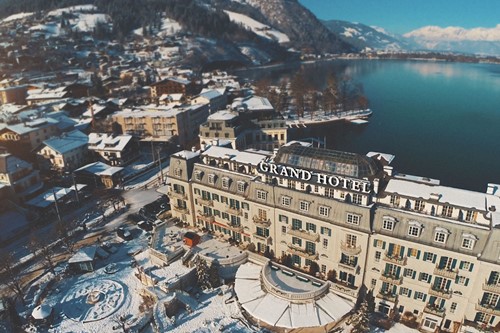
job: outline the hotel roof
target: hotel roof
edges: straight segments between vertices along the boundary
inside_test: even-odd
[[[210,146],[206,151],[201,154],[203,155],[210,156],[210,157],[226,159],[236,162],[253,165],[256,166],[267,158],[267,155],[257,153],[240,151],[233,149],[216,146]]]
[[[47,140],[43,141],[43,144],[48,147],[61,154],[64,154],[71,151],[87,145],[88,141],[88,136],[78,130],[75,130],[68,133],[64,133],[59,137],[54,137]]]
[[[89,150],[103,150],[118,151],[122,151],[130,141],[132,139],[132,135],[115,135],[103,133],[90,133],[88,138],[89,140]]]
[[[238,117],[238,115],[237,113],[226,110],[222,110],[224,111],[219,111],[212,114],[208,117],[208,120],[218,120],[222,121],[231,120]]]

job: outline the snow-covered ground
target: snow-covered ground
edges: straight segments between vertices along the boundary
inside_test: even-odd
[[[89,4],[85,5],[79,5],[61,8],[53,10],[47,13],[47,16],[60,16],[64,13],[71,13],[80,12],[78,13],[86,12],[90,12],[97,11],[98,9],[95,5]]]
[[[168,18],[163,18],[161,22],[161,27],[160,31],[155,31],[155,35],[156,34],[161,37],[172,36],[176,34],[180,31],[182,30],[182,26],[176,21],[172,19]],[[134,34],[142,36],[143,34],[143,29],[141,28],[137,28],[139,29],[133,30]]]
[[[33,15],[35,13],[31,12],[23,13],[25,12],[21,13],[14,14],[5,18],[1,20],[0,19],[0,24],[6,23],[17,20],[25,18]]]
[[[290,41],[289,37],[285,34],[262,23],[242,14],[230,11],[224,10],[229,16],[232,21],[239,23],[251,30],[255,33],[266,38],[278,41],[280,43],[285,43]]]

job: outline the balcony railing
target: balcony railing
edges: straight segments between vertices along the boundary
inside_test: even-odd
[[[313,252],[309,252],[309,251],[296,245],[289,243],[287,245],[291,254],[299,255],[300,256],[310,260],[317,260],[319,256],[318,253]]]
[[[229,205],[226,209],[226,212],[231,215],[240,216],[242,215],[242,213],[241,209],[233,208],[235,207],[229,207]]]
[[[242,225],[232,224],[234,223],[228,222],[226,224],[229,229],[234,231],[237,232],[243,232],[244,228]]]
[[[212,200],[201,198],[203,197],[199,197],[198,196],[197,201],[199,205],[209,206],[209,207],[213,206],[213,202]]]
[[[500,309],[495,308],[495,305],[487,304],[481,304],[479,300],[477,304],[476,302],[475,309],[478,311],[493,315],[498,316],[500,315]]]
[[[338,265],[344,270],[350,272],[354,274],[358,274],[360,271],[360,267],[359,265],[353,266],[347,263],[339,262]]]
[[[301,238],[306,239],[310,241],[318,242],[320,238],[319,234],[308,231],[295,229],[289,229],[288,232],[288,234]]]
[[[341,244],[341,251],[348,255],[357,255],[361,253],[361,246],[354,246],[345,242],[342,241]]]
[[[178,198],[183,200],[187,200],[187,195],[184,193],[173,191],[169,191],[167,194],[168,197],[171,198]]]
[[[434,274],[437,275],[447,278],[455,280],[458,273],[458,269],[452,270],[446,268],[442,268],[436,267],[434,270]]]
[[[437,316],[442,317],[445,315],[445,310],[444,308],[440,308],[434,305],[427,303],[424,309],[424,312],[432,314]]]
[[[391,293],[386,291],[380,290],[378,294],[377,295],[378,298],[382,298],[383,299],[394,303],[395,301],[396,303],[397,295]]]
[[[486,281],[483,285],[483,290],[491,292],[500,294],[500,285],[494,284],[490,284]]]
[[[260,235],[257,233],[252,233],[253,237],[258,239],[266,243],[266,244],[270,244],[271,242],[271,237],[269,236]]]
[[[186,214],[189,214],[190,211],[189,210],[187,207],[178,206],[174,205],[173,208],[175,211]]]
[[[380,275],[380,280],[391,284],[400,285],[402,284],[403,278],[401,277],[399,277],[389,274],[382,273],[381,277]]]
[[[201,211],[198,211],[199,218],[204,221],[206,222],[213,223],[215,220],[214,216],[211,214],[207,214]]]
[[[270,226],[271,224],[271,223],[270,219],[262,218],[264,217],[254,216],[253,218],[253,222],[258,225],[266,228]]]
[[[389,252],[385,252],[385,257],[384,255],[383,260],[397,265],[405,266],[407,263],[407,257],[405,256],[402,257],[392,254],[387,253]]]
[[[440,297],[446,299],[450,299],[452,296],[452,291],[450,290],[439,289],[435,288],[432,286],[429,290],[429,294],[431,295]]]

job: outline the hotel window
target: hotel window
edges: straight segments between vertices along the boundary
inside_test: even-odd
[[[481,301],[481,305],[486,305],[487,307],[496,308],[499,298],[499,296],[500,295],[487,292],[485,293],[484,293]]]
[[[322,274],[326,274],[326,265],[322,264],[321,267],[321,272]]]
[[[491,273],[490,271],[490,275],[487,282],[488,285],[500,285],[500,272],[496,271],[492,271]]]
[[[472,221],[476,221],[477,217],[477,213],[476,211],[468,210],[467,209],[465,220],[470,222]]]
[[[284,178],[279,178],[278,181],[279,186],[280,185],[284,185]]]
[[[341,199],[345,199],[346,193],[344,192],[340,192],[340,197]]]
[[[297,219],[292,219],[292,229],[295,230],[301,230],[302,228],[302,221]]]
[[[351,213],[347,213],[347,216],[346,221],[348,224],[359,225],[361,216],[356,214]]]
[[[401,287],[399,293],[400,291],[400,295],[407,296],[408,298],[410,294],[410,290],[409,289],[405,287]]]
[[[385,242],[381,241],[383,240],[375,239],[374,242],[374,247],[381,248],[385,248]]]
[[[431,275],[427,274],[429,273],[421,272],[419,275],[419,279],[417,280],[429,283],[431,279]]]
[[[422,225],[418,223],[414,223],[410,222],[410,225],[408,231],[408,235],[414,237],[419,237],[421,233],[422,229]]]
[[[432,330],[435,330],[438,324],[437,320],[427,317],[426,317],[423,323],[423,326],[428,328]]]
[[[357,240],[357,236],[356,235],[348,234],[346,236],[346,242],[347,246],[352,248],[356,247]]]
[[[353,195],[352,193],[352,203],[355,204],[362,204],[363,195],[354,193]]]
[[[318,193],[319,191],[319,186],[318,185],[314,185],[314,193]]]
[[[415,299],[420,300],[424,300],[425,298],[425,294],[422,292],[417,292],[419,291],[415,292]]]
[[[462,285],[466,286],[468,283],[468,278],[467,278],[463,276],[457,276],[456,279],[456,284],[461,285]]]
[[[222,177],[222,186],[224,189],[228,189],[229,187],[230,182],[230,178],[228,177]]]
[[[258,216],[259,220],[263,221],[267,220],[267,211],[263,209],[260,209],[259,207],[258,212]]]
[[[395,219],[390,217],[384,217],[382,228],[382,229],[390,231],[393,231],[394,229],[395,223]]]
[[[212,200],[218,202],[219,202],[219,195],[214,193],[213,195],[212,193]]]
[[[446,205],[444,206],[443,206],[441,215],[445,217],[452,217],[453,211],[453,207],[449,206],[450,205]]]
[[[302,211],[308,211],[309,209],[310,202],[306,201],[300,201],[299,204],[299,209]]]
[[[198,170],[195,173],[195,178],[197,181],[201,181],[202,177],[202,173],[203,175],[202,171]]]
[[[221,212],[218,210],[214,210],[214,216],[220,217],[221,216]]]
[[[409,268],[405,268],[404,271],[404,277],[407,277],[414,278],[415,272],[414,270]]]
[[[229,221],[229,214],[225,212],[222,212],[222,218]]]
[[[439,230],[435,232],[434,238],[434,242],[440,243],[444,244],[446,242],[448,235],[448,233]]]
[[[300,184],[300,190],[304,191],[306,186],[306,184],[302,182]]]
[[[174,175],[177,177],[181,177],[182,175],[182,169],[178,168],[175,168],[174,171]]]
[[[452,302],[450,306],[450,312],[453,313],[455,312],[457,308],[457,304],[456,302]]]
[[[288,196],[282,196],[282,204],[283,206],[287,206],[287,207],[291,205],[292,198]]]
[[[468,234],[464,234],[462,240],[461,247],[468,250],[472,250],[474,247],[475,243],[477,239],[474,235]]]
[[[375,279],[371,279],[371,289],[373,289],[377,286],[376,285],[377,280]]]
[[[288,224],[288,217],[284,215],[279,215],[279,220],[280,222]]]
[[[425,206],[425,202],[422,200],[416,200],[415,203],[415,210],[420,211],[424,210]]]
[[[208,177],[208,183],[212,185],[216,184],[215,183],[216,175],[214,174],[209,174]]]
[[[306,251],[311,254],[315,254],[316,252],[316,246],[314,242],[306,241]]]
[[[473,265],[471,262],[465,261],[461,261],[460,265],[460,269],[466,270],[468,271],[472,271]]]
[[[237,184],[237,191],[241,193],[243,193],[245,191],[246,183],[243,181],[238,181]]]
[[[429,252],[424,252],[424,255],[423,260],[427,262],[435,262],[437,255],[433,253]]]
[[[287,230],[286,226],[282,226],[281,229],[282,236],[283,235],[285,235],[287,231]]]
[[[302,240],[300,238],[296,237],[292,237],[292,244],[300,246],[302,246]]]
[[[331,236],[331,229],[327,227],[321,227],[321,234],[324,235]]]
[[[334,191],[335,193],[334,189],[328,188],[326,188],[325,191],[325,196],[329,198],[334,198]]]
[[[390,200],[390,204],[394,206],[399,206],[400,201],[400,197],[396,195],[391,195]]]
[[[328,217],[329,215],[330,207],[324,206],[319,206],[319,215],[321,216]]]
[[[288,180],[288,185],[287,183],[288,188],[293,189],[297,188],[296,187],[296,182],[293,180]]]
[[[324,238],[323,241],[323,248],[326,249],[328,248],[328,239]]]
[[[316,225],[312,223],[308,222],[306,222],[306,230],[309,231],[313,232],[315,233],[317,229],[316,230]]]
[[[380,262],[381,258],[381,253],[380,251],[376,251],[375,254],[375,260],[376,262]]]
[[[258,200],[265,201],[267,200],[267,192],[262,190],[258,190],[257,188],[256,192],[256,196]]]

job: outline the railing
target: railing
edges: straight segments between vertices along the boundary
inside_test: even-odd
[[[398,277],[393,275],[381,273],[383,274],[380,276],[380,280],[391,284],[400,285],[402,284],[403,279],[402,277]]]
[[[174,205],[173,208],[174,210],[179,212],[182,213],[189,214],[190,211],[189,210],[187,207],[182,207]]]
[[[458,269],[452,270],[450,270],[446,268],[441,268],[438,267],[434,268],[434,274],[437,275],[447,278],[455,280],[458,273]]]
[[[500,294],[500,285],[494,284],[489,284],[488,282],[484,282],[486,283],[483,283],[483,290],[488,291],[495,293],[496,293]]]
[[[267,242],[270,238],[270,236],[259,235],[258,233],[253,233],[253,235],[252,233],[253,237],[257,238],[265,242]]]
[[[354,298],[357,298],[358,294],[358,293],[357,289],[353,289],[339,285],[335,283],[330,283],[330,289],[334,291],[342,293]]]
[[[237,232],[242,232],[244,228],[242,225],[240,225],[232,224],[231,222],[227,222],[226,224],[229,229],[234,231]]]
[[[381,289],[377,295],[377,297],[378,297],[391,302],[396,302],[397,296],[398,295],[393,294],[390,292],[386,292],[382,290]]]
[[[429,290],[429,294],[432,295],[440,297],[446,299],[450,299],[452,296],[452,291],[450,290],[436,289],[433,287],[432,286]]]
[[[385,252],[385,257],[384,255],[383,260],[397,265],[405,266],[407,263],[407,257],[405,256],[401,257],[396,255],[390,254],[387,252]]]
[[[322,296],[328,292],[330,288],[329,282],[320,282],[323,284],[316,290],[304,292],[293,292],[287,291],[280,289],[278,284],[274,285],[269,277],[270,273],[270,269],[269,265],[265,265],[261,272],[261,278],[264,288],[270,293],[278,297],[288,300],[311,300],[316,299]],[[293,272],[298,276],[306,278],[309,280],[315,281],[316,280],[309,276],[304,276],[297,272]]]
[[[268,228],[271,224],[271,223],[270,219],[263,218],[258,216],[254,216],[253,218],[253,222],[258,225],[264,227]]]
[[[171,191],[167,193],[167,196],[170,198],[174,197],[175,198],[184,199],[182,200],[187,200],[187,195],[184,193],[182,193],[174,191]]]
[[[437,316],[442,317],[445,315],[445,310],[444,308],[440,308],[434,305],[427,303],[425,307],[424,308],[424,312],[432,314]]]
[[[345,242],[341,241],[341,251],[348,255],[357,255],[361,253],[361,246],[354,246]]]
[[[295,229],[289,229],[288,232],[288,234],[298,237],[306,239],[311,241],[318,242],[320,238],[320,236],[319,234],[308,231]]]
[[[201,197],[199,197],[198,196],[197,201],[199,205],[208,206],[210,207],[213,206],[213,201],[208,199],[204,199]]]
[[[300,247],[290,243],[287,244],[287,245],[290,251],[290,253],[298,255],[310,260],[317,260],[319,256],[318,253],[312,253]]]
[[[211,214],[207,214],[199,210],[198,209],[199,218],[204,221],[206,222],[213,223],[215,221],[215,217],[212,215]]]
[[[242,214],[242,213],[241,209],[239,209],[232,207],[227,207],[226,210],[227,213],[233,215],[237,216],[241,216]]]
[[[345,263],[339,262],[338,265],[343,268],[343,269],[352,273],[356,274],[358,273],[360,269],[359,265],[353,266],[349,264]]]
[[[475,308],[478,312],[479,311],[489,314],[496,315],[496,316],[500,315],[500,309],[495,308],[495,305],[485,304],[481,304],[479,300],[477,304],[476,302]]]

